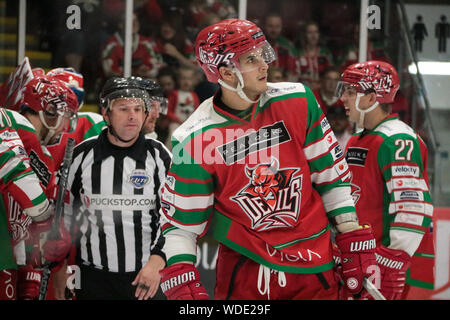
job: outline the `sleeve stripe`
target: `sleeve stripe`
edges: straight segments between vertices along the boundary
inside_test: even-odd
[[[422,235],[425,234],[426,230],[426,228],[413,228],[407,225],[397,225],[393,224],[390,229],[391,231],[393,230],[397,230],[410,232],[417,233]]]
[[[347,207],[351,207],[354,212],[354,203],[352,198],[350,194],[352,189],[348,186],[340,187],[334,188],[329,191],[322,194],[322,199],[326,212],[330,214],[334,211]],[[348,213],[348,210],[344,211]],[[338,214],[336,211],[334,214]],[[342,213],[344,212],[339,212]]]
[[[179,195],[178,196],[186,198],[197,197],[212,197],[213,195],[213,193],[206,193],[208,194],[200,193],[192,193],[186,194],[178,192],[174,190],[166,184],[165,185],[164,190],[168,190],[171,194]]]
[[[326,169],[319,172],[312,172],[311,175],[311,181],[314,183],[319,184],[332,183],[337,179],[344,176],[348,171],[349,169],[348,165],[344,158],[341,161]]]
[[[177,181],[187,183],[191,183],[206,184],[212,182],[212,179],[210,178],[205,180],[192,178],[184,178],[178,175],[173,172],[169,172],[168,175],[169,176],[173,176]]]
[[[209,221],[205,221],[201,223],[187,223],[176,220],[167,214],[166,210],[162,206],[161,210],[163,214],[165,219],[169,221],[172,225],[180,229],[197,234],[199,235],[203,233]]]
[[[329,154],[330,150],[336,146],[338,142],[335,136],[332,132],[330,132],[320,140],[304,149],[305,157],[306,155],[307,160],[311,161],[324,155],[325,154]]]

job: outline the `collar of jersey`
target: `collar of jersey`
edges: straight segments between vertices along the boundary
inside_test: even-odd
[[[252,104],[252,106],[248,108],[251,109],[248,113],[244,112],[248,110],[235,110],[225,105],[221,99],[222,94],[221,89],[219,89],[213,99],[213,106],[216,112],[217,112],[228,119],[233,122],[237,122],[246,124],[250,122],[254,118],[256,109],[258,102]],[[245,117],[246,115],[251,114],[250,118],[246,117],[248,121],[238,115],[239,114],[245,113]]]
[[[107,135],[107,128],[105,128],[98,137],[97,150],[94,154],[94,162],[101,161],[111,156],[115,158],[120,158],[129,157],[137,161],[142,160],[143,155],[145,140],[144,134],[140,133],[138,138],[134,144],[128,147],[121,147],[113,144],[108,140]]]
[[[369,131],[373,131],[377,128],[382,124],[388,121],[398,119],[398,115],[397,113],[393,113],[388,115],[381,121],[371,130]]]

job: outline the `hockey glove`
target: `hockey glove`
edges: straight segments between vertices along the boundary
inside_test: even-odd
[[[18,289],[17,296],[19,300],[36,300],[39,296],[39,292],[42,275],[42,271],[35,269],[30,265],[20,266],[18,270]]]
[[[59,262],[65,259],[69,253],[71,248],[71,239],[70,235],[68,231],[65,227],[62,220],[59,226],[59,239],[48,238],[43,246],[43,252],[44,258],[48,261],[55,262]]]
[[[180,263],[167,267],[160,271],[162,277],[160,287],[169,300],[208,300],[209,297],[200,281],[200,275],[197,269],[193,265],[186,263]]]
[[[376,251],[376,258],[380,269],[381,279],[381,285],[380,292],[389,300],[397,300],[401,299],[403,291],[405,287],[406,271],[409,267],[411,258],[407,253],[401,250],[390,249],[383,246],[380,246]]]
[[[359,229],[336,235],[336,242],[341,252],[342,266],[342,274],[343,280],[347,288],[352,294],[357,295],[362,291],[363,285],[363,278],[365,277],[369,278],[375,270],[372,269],[376,268],[376,259],[375,255],[376,241],[369,226],[365,228]]]

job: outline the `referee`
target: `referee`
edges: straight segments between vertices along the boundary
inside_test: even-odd
[[[141,131],[143,125],[151,109],[161,102],[149,95],[141,78],[112,78],[105,83],[100,98],[102,114],[108,126],[100,135],[89,139],[76,146],[70,171],[68,183],[70,194],[70,205],[66,205],[64,220],[67,228],[76,234],[76,262],[81,272],[81,288],[75,291],[77,300],[104,299],[166,299],[159,288],[160,277],[159,272],[165,265],[165,256],[162,250],[164,243],[159,220],[160,194],[171,160],[171,153],[158,141],[145,137]]]

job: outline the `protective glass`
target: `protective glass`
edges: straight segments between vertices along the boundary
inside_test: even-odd
[[[348,90],[356,90],[357,93],[359,90],[359,86],[357,85],[351,84],[347,82],[339,81],[337,84],[334,96],[338,98],[341,98],[344,93]]]
[[[44,112],[47,117],[55,119],[61,118],[57,120],[57,127],[62,120],[64,124],[64,131],[71,131],[75,129],[77,124],[78,119],[78,115],[74,111],[67,107],[65,102],[58,105],[51,102],[46,105]]]
[[[242,72],[250,72],[260,68],[263,63],[269,64],[276,60],[277,56],[275,51],[269,43],[268,41],[264,41],[261,46],[259,46],[252,50],[244,54],[239,57],[239,62],[240,66],[237,68]]]

